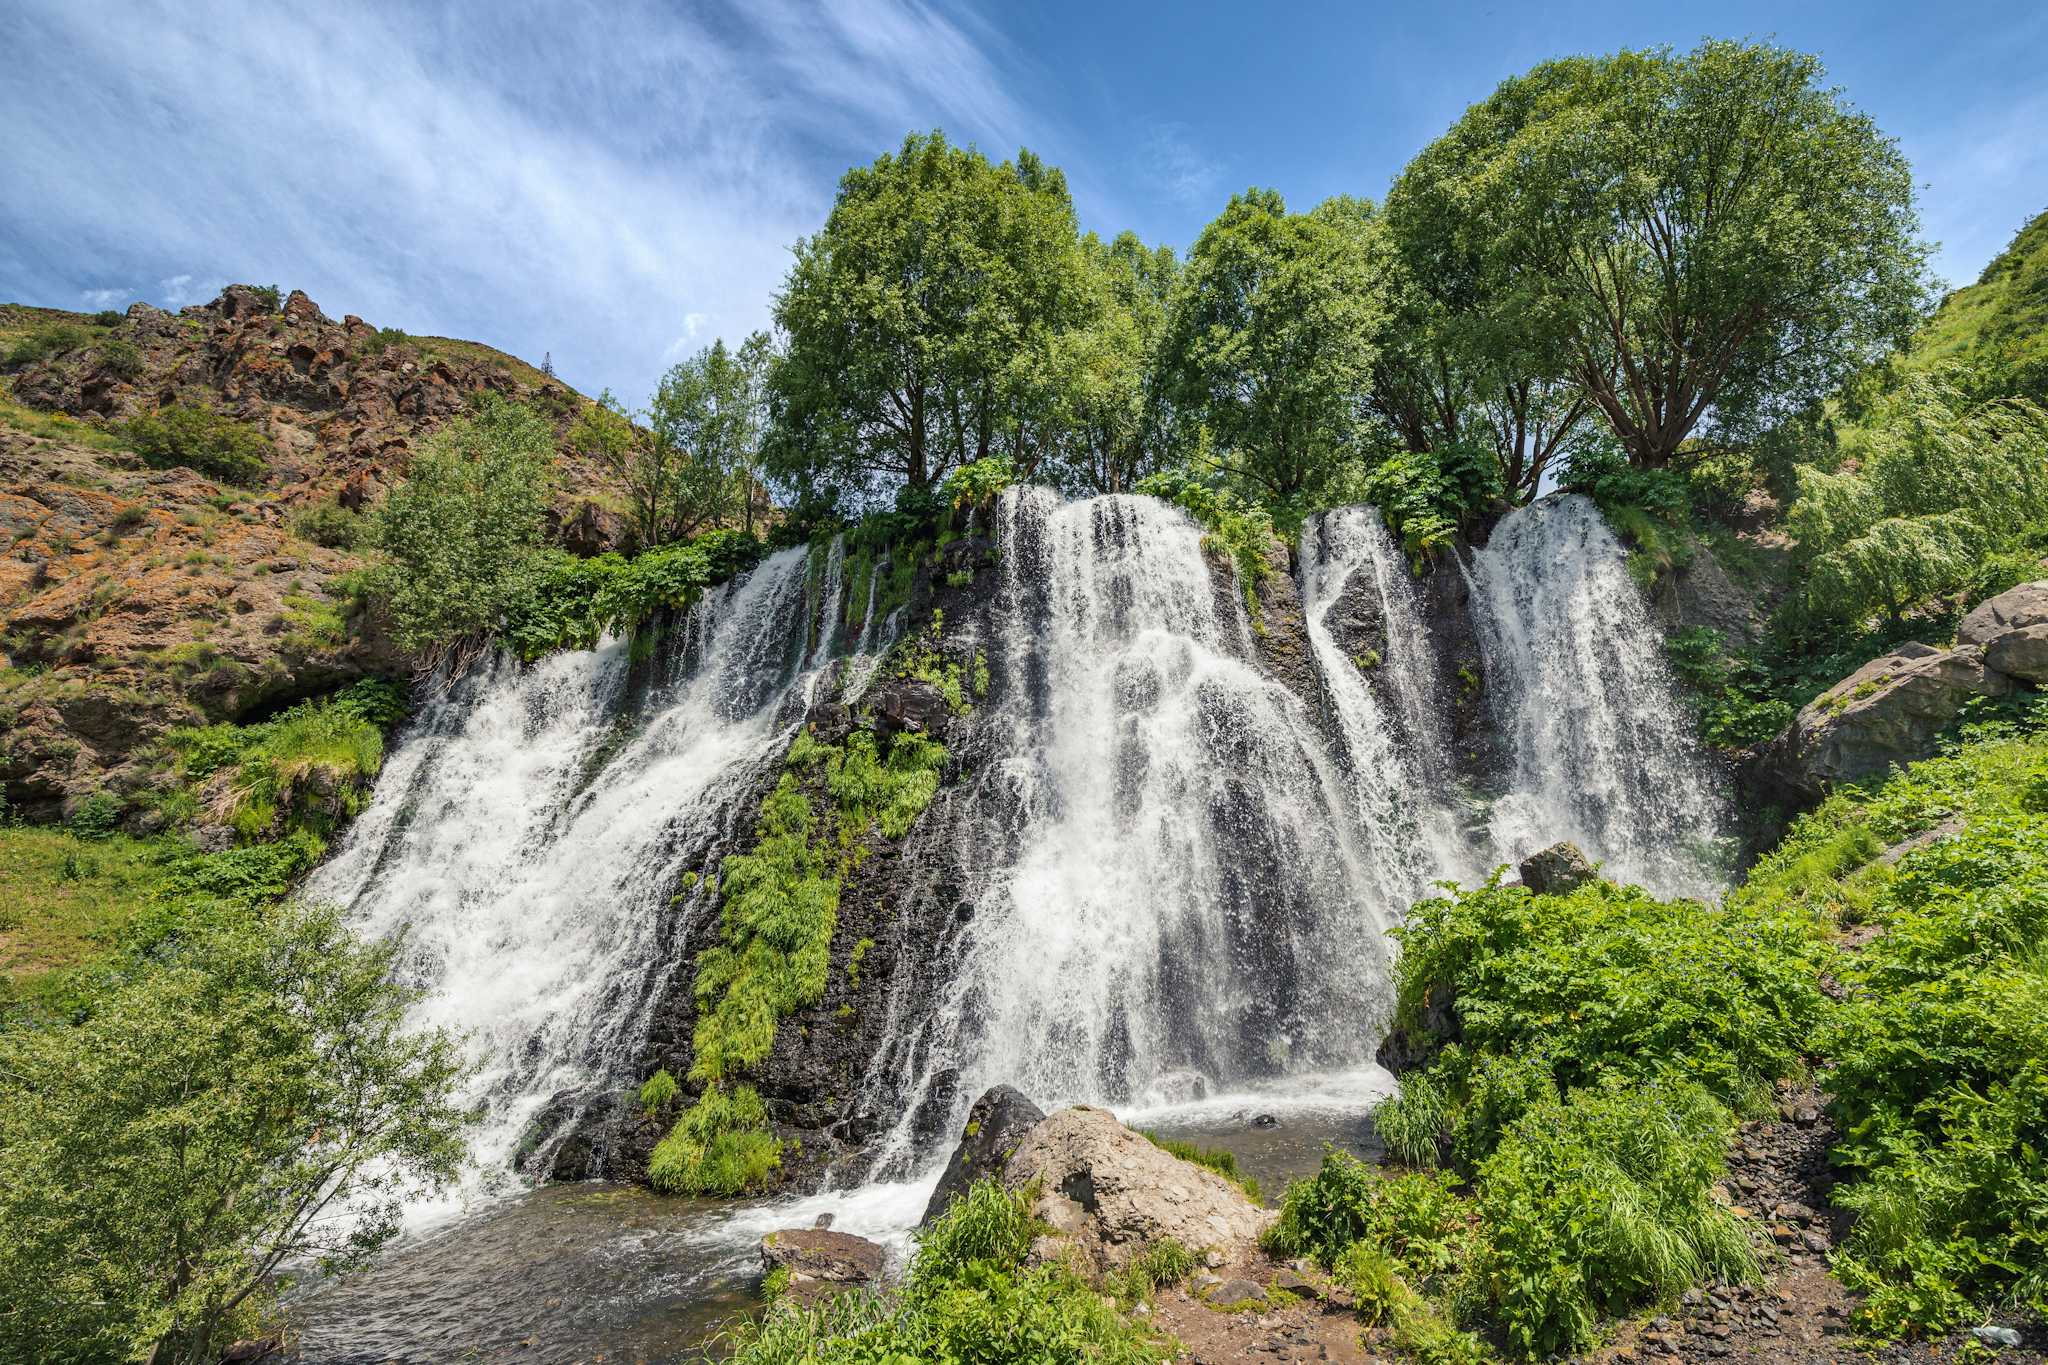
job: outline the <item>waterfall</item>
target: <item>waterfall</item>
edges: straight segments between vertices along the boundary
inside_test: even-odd
[[[1042,489],[1010,492],[998,508],[1002,582],[988,643],[994,688],[979,792],[964,803],[977,814],[954,833],[974,914],[961,936],[947,994],[923,1019],[935,1040],[888,1081],[921,1109],[935,1078],[957,1076],[957,1108],[988,1084],[1007,1080],[1043,1102],[1145,1103],[1194,1096],[1264,1078],[1368,1066],[1388,1002],[1388,927],[1421,884],[1407,759],[1383,728],[1353,763],[1307,703],[1258,667],[1240,595],[1204,561],[1201,532],[1180,510],[1146,497],[1110,496],[1064,504]],[[1362,687],[1349,697],[1363,710],[1375,706]],[[1339,556],[1322,580],[1339,587]]]
[[[1624,551],[1589,498],[1564,494],[1516,510],[1503,519],[1470,567],[1474,613],[1482,633],[1488,706],[1509,747],[1512,769],[1507,792],[1493,807],[1489,830],[1502,861],[1514,860],[1562,838],[1574,840],[1616,880],[1637,882],[1663,895],[1711,895],[1719,886],[1714,848],[1725,812],[1662,656],[1662,636],[1626,571]]]
[[[644,1034],[647,1001],[683,963],[681,949],[689,925],[714,912],[705,893],[675,894],[686,870],[710,869],[749,815],[756,777],[781,756],[800,711],[809,610],[805,553],[780,552],[743,579],[708,594],[663,641],[639,696],[627,645],[559,655],[529,668],[504,659],[463,680],[423,711],[392,755],[370,806],[308,888],[308,896],[344,906],[356,927],[369,934],[405,933],[400,972],[425,992],[416,1020],[464,1032],[477,1071],[470,1088],[487,1115],[473,1146],[481,1169],[505,1172],[539,1112],[558,1096],[595,1095],[631,1069]]]

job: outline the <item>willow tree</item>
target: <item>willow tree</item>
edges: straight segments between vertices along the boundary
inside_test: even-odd
[[[998,166],[971,148],[954,147],[937,131],[909,137],[898,152],[847,173],[823,230],[801,242],[774,311],[784,348],[771,385],[778,438],[769,458],[773,472],[792,482],[896,482],[923,489],[959,465],[1014,454],[1025,438],[1033,375],[1062,331],[1079,319],[1084,300],[1077,225],[1064,177],[1027,151]]]
[[[1246,492],[1274,505],[1298,506],[1338,479],[1360,450],[1377,338],[1386,318],[1385,289],[1366,240],[1371,210],[1359,200],[1333,199],[1307,213],[1290,213],[1277,191],[1254,189],[1236,196],[1200,236],[1175,287],[1160,363],[1164,395],[1203,428],[1211,461]]]
[[[1556,335],[1566,375],[1605,419],[1634,465],[1664,467],[1690,442],[1721,443],[1817,399],[1908,335],[1925,303],[1925,247],[1918,241],[1910,169],[1896,144],[1828,87],[1816,58],[1768,45],[1710,41],[1683,55],[1664,49],[1549,62],[1506,82],[1421,154],[1403,173],[1399,195],[1475,255],[1482,278],[1511,282],[1514,305],[1530,319],[1526,335]]]
[[[2048,414],[2022,398],[1973,402],[1943,376],[1917,375],[1883,403],[1870,424],[1843,433],[1850,466],[1836,473],[1803,466],[1797,472],[1799,495],[1787,517],[1803,567],[1808,605],[1820,617],[1857,622],[1879,612],[1896,623],[1908,608],[1934,594],[1960,589],[1992,556],[2015,550],[2048,519]]]

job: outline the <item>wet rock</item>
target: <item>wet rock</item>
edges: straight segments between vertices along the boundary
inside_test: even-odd
[[[883,1247],[871,1241],[850,1234],[815,1228],[773,1231],[762,1238],[761,1251],[764,1271],[787,1270],[788,1292],[800,1302],[808,1302],[829,1294],[878,1282],[886,1259]]]
[[[903,732],[937,736],[945,730],[952,717],[952,710],[944,694],[935,685],[913,677],[895,677],[879,683],[869,692],[867,700],[873,711],[873,726],[878,738],[887,740]]]
[[[1228,1255],[1249,1250],[1275,1215],[1253,1204],[1238,1187],[1210,1171],[1175,1158],[1101,1109],[1078,1106],[1054,1113],[1027,1132],[1002,1175],[1005,1187],[1020,1191],[1037,1187],[1034,1213],[1049,1226],[1033,1249],[1034,1259],[1044,1261],[1072,1253],[1099,1270],[1120,1269],[1152,1243],[1169,1236],[1192,1249],[1215,1249]]]
[[[983,1093],[971,1106],[959,1141],[933,1192],[920,1224],[927,1227],[976,1182],[1000,1177],[1013,1152],[1026,1134],[1046,1117],[1025,1094],[1008,1085],[998,1085]]]
[[[1597,872],[1581,850],[1569,841],[1553,845],[1523,861],[1518,868],[1523,884],[1538,895],[1563,895],[1596,878]]]

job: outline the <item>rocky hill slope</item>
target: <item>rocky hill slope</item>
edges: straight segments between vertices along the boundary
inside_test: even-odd
[[[564,384],[487,346],[376,329],[353,315],[335,322],[305,295],[234,286],[210,303],[171,313],[137,303],[123,316],[0,306],[0,750],[0,792],[12,813],[35,821],[64,818],[101,791],[127,801],[152,781],[151,744],[170,726],[250,719],[364,676],[404,674],[408,665],[357,608],[348,590],[357,515],[403,475],[415,444],[487,390],[516,399],[551,417],[562,432],[588,401]],[[147,440],[148,424],[195,411],[252,453],[227,478],[170,461]],[[565,450],[559,520],[570,548],[605,549],[616,521],[602,476]],[[131,805],[130,823],[147,826],[147,812]]]

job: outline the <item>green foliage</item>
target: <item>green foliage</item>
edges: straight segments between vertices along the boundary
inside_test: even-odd
[[[2048,212],[2043,212],[2023,226],[2006,249],[1986,266],[1976,283],[1948,294],[1901,361],[1910,370],[1949,369],[1976,398],[2022,397],[2048,407],[2048,283]]]
[[[1304,214],[1290,214],[1277,191],[1255,189],[1233,197],[1221,215],[1202,231],[1174,288],[1160,356],[1160,388],[1212,439],[1213,449],[1197,459],[1222,473],[1234,492],[1270,507],[1283,525],[1297,525],[1358,452],[1364,433],[1358,394],[1368,387],[1380,329],[1387,315],[1385,284],[1365,246],[1371,206],[1346,198],[1333,199]]]
[[[609,553],[584,560],[555,549],[540,552],[506,604],[501,638],[518,656],[529,661],[559,649],[593,649],[607,631],[634,632],[663,612],[684,610],[696,603],[705,589],[721,584],[757,564],[763,552],[761,542],[740,529],[713,530],[684,543],[665,545],[629,559]]]
[[[1265,557],[1275,535],[1273,519],[1264,507],[1181,472],[1163,471],[1143,479],[1134,491],[1174,503],[1188,513],[1206,532],[1205,543],[1218,549],[1232,561],[1247,607],[1256,622],[1260,613],[1258,589],[1269,569]]]
[[[1579,1090],[1531,1109],[1507,1129],[1498,1148],[1477,1171],[1476,1200],[1482,1231],[1467,1290],[1515,1350],[1530,1357],[1589,1348],[1597,1342],[1597,1317],[1672,1295],[1707,1278],[1740,1281],[1757,1273],[1757,1257],[1737,1220],[1710,1198],[1735,1123],[1728,1112],[1697,1084],[1660,1082]]]
[[[1283,1199],[1280,1216],[1263,1239],[1268,1250],[1285,1257],[1311,1257],[1326,1269],[1333,1269],[1344,1251],[1361,1241],[1382,1249],[1409,1273],[1425,1279],[1456,1269],[1468,1252],[1465,1230],[1467,1211],[1447,1174],[1413,1173],[1390,1176],[1346,1153],[1330,1147],[1315,1178],[1291,1184]]]
[[[676,1081],[666,1068],[660,1068],[643,1084],[638,1093],[638,1100],[643,1113],[649,1117],[654,1117],[669,1109],[680,1091]]]
[[[396,641],[409,652],[428,657],[484,639],[504,623],[513,603],[523,600],[537,571],[552,473],[554,438],[551,426],[529,408],[486,394],[475,411],[442,427],[424,442],[404,483],[392,491],[373,519],[373,541],[383,557],[364,577],[365,590],[385,604]]]
[[[946,476],[941,487],[941,496],[952,509],[984,512],[991,508],[1002,493],[1016,481],[1015,469],[1006,458],[989,457],[960,466]]]
[[[1479,459],[1471,446],[1455,446],[1441,452],[1429,450],[1399,452],[1385,457],[1366,471],[1360,489],[1362,496],[1378,509],[1410,558],[1418,564],[1450,544],[1462,525],[1497,502],[1504,490],[1489,458]]]
[[[66,822],[71,831],[83,839],[105,838],[117,828],[122,814],[123,804],[119,797],[110,792],[100,791],[93,794],[78,804]]]
[[[125,321],[125,313],[115,309],[103,309],[95,312],[92,316],[92,320],[95,325],[105,328],[112,328],[118,326]]]
[[[98,348],[99,363],[102,369],[120,379],[132,380],[140,375],[144,367],[144,358],[142,352],[133,342],[118,337],[102,342]]]
[[[1896,623],[1908,608],[1928,597],[1996,581],[2011,571],[2011,556],[2048,521],[2048,414],[2024,399],[1972,400],[1943,375],[1915,375],[1884,401],[1863,426],[1844,435],[1844,452],[1857,462],[1853,472],[1828,472],[1810,464],[1797,469],[1799,497],[1787,514],[1803,573],[1805,603],[1817,617],[1858,623],[1879,612]]]
[[[662,1192],[729,1196],[760,1188],[780,1164],[782,1145],[768,1129],[766,1110],[755,1088],[747,1085],[709,1087],[658,1144],[650,1156],[648,1170],[650,1185]]]
[[[257,428],[200,406],[174,403],[130,420],[124,429],[127,441],[150,467],[162,469],[182,466],[238,486],[255,486],[263,481],[272,444]]]
[[[1753,652],[1726,653],[1719,632],[1707,626],[1667,634],[1664,645],[1674,673],[1692,689],[1692,700],[1699,718],[1700,735],[1711,747],[1741,749],[1764,742],[1782,731],[1797,712],[1792,704],[1774,695],[1776,682]]]
[[[912,677],[931,685],[940,692],[955,715],[965,716],[974,710],[966,692],[970,684],[967,665],[947,655],[943,642],[943,612],[935,609],[933,619],[924,632],[907,638],[894,647],[892,671],[895,676]]]
[[[795,490],[864,490],[878,480],[924,490],[957,466],[1008,455],[1023,469],[1034,463],[1057,335],[1085,318],[1089,300],[1073,208],[1063,176],[1026,151],[1001,166],[935,132],[908,136],[899,151],[847,172],[822,231],[800,243],[774,312],[787,347],[770,380],[775,420],[768,470]]]
[[[1559,1090],[1589,1085],[1609,1075],[1641,1080],[1667,1074],[1697,1081],[1726,1104],[1741,1104],[1762,1084],[1793,1071],[1825,1005],[1816,980],[1826,954],[1811,920],[1793,909],[1744,901],[1713,908],[1693,902],[1660,903],[1642,890],[1595,880],[1564,896],[1537,896],[1524,887],[1494,884],[1419,902],[1395,934],[1403,947],[1397,969],[1397,1019],[1419,1030],[1431,1001],[1452,1000],[1467,1047],[1439,1069],[1438,1079],[1461,1092],[1477,1054],[1537,1060]]]
[[[274,313],[281,309],[283,294],[279,286],[274,284],[263,286],[249,286],[250,291],[267,310]]]
[[[1118,1312],[1117,1307],[1063,1265],[1023,1266],[1036,1227],[1028,1212],[1028,1198],[986,1181],[970,1190],[922,1235],[905,1286],[888,1294],[856,1292],[807,1308],[783,1301],[757,1320],[740,1325],[719,1348],[734,1365],[905,1365],[916,1360],[980,1365],[1151,1365],[1169,1358],[1167,1349]]]
[[[1262,1199],[1258,1181],[1240,1169],[1235,1154],[1226,1149],[1207,1149],[1189,1141],[1163,1136],[1153,1131],[1140,1129],[1139,1133],[1156,1146],[1179,1159],[1212,1171],[1236,1185],[1255,1203]]]
[[[308,505],[296,514],[291,522],[293,533],[303,539],[326,548],[341,550],[354,550],[364,541],[367,529],[364,519],[335,500],[327,499]]]
[[[337,1274],[363,1265],[394,1233],[408,1191],[443,1186],[458,1174],[469,1115],[453,1098],[461,1072],[454,1040],[439,1032],[409,1033],[404,1018],[410,998],[388,975],[399,945],[356,943],[331,912],[287,911],[203,932],[106,984],[78,1025],[0,1029],[0,1157],[10,1176],[0,1187],[0,1284],[6,1340],[21,1359],[74,1362],[143,1358],[201,1365],[260,1324],[276,1274],[305,1261]],[[348,1220],[328,1214],[338,1204],[352,1210]]]
[[[1636,466],[1670,465],[1700,435],[1724,446],[1777,416],[1824,397],[1847,375],[1898,343],[1916,322],[1923,295],[1925,248],[1917,240],[1910,168],[1896,146],[1827,86],[1817,59],[1768,45],[1711,40],[1682,55],[1663,49],[1549,61],[1503,84],[1409,164],[1392,200],[1403,207],[1398,238],[1446,243],[1454,280],[1470,279],[1485,304],[1479,319],[1498,318],[1531,359],[1517,369],[1539,376],[1561,373],[1593,404]]]
[[[1167,1237],[1149,1244],[1133,1259],[1122,1273],[1107,1277],[1105,1287],[1121,1301],[1131,1304],[1148,1299],[1160,1288],[1181,1283],[1191,1274],[1199,1262],[1194,1252],[1176,1239]]]
[[[75,323],[56,322],[39,326],[20,338],[8,352],[6,360],[9,365],[21,365],[77,351],[93,344],[93,334],[85,328]]]

